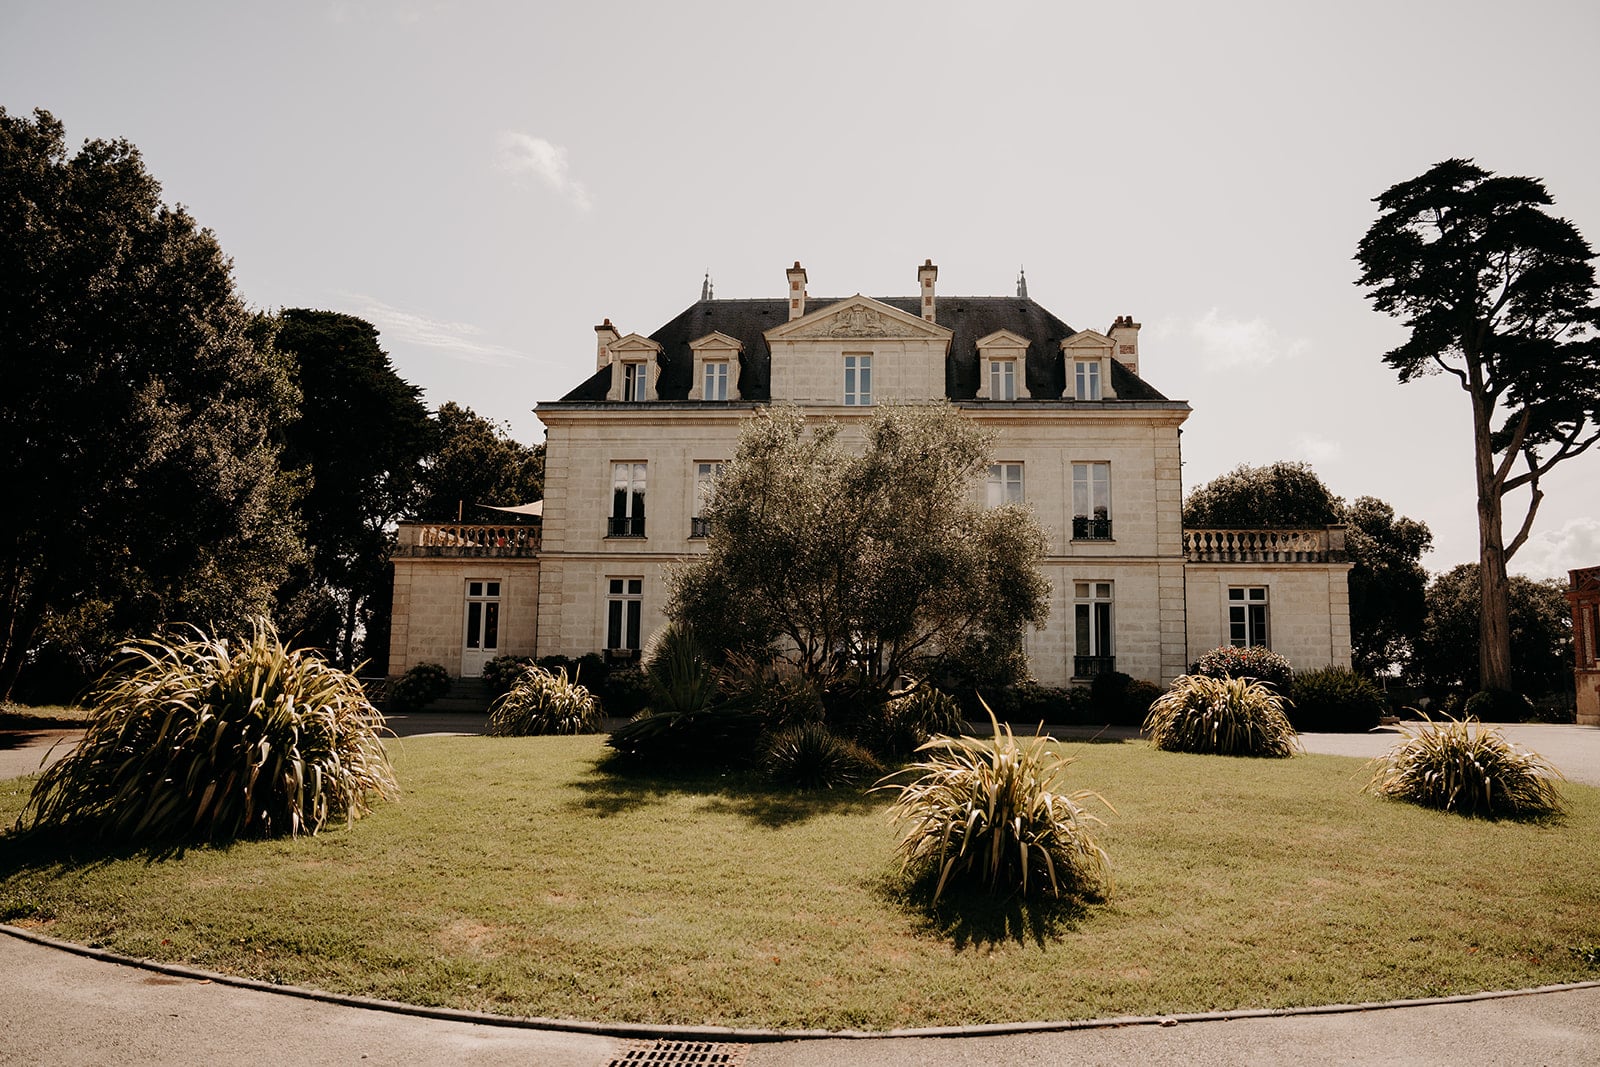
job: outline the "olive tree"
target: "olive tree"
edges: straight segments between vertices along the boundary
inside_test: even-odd
[[[670,615],[693,626],[703,642],[718,649],[785,657],[823,685],[854,678],[867,688],[886,688],[901,674],[925,675],[984,664],[990,681],[1015,679],[1025,668],[1020,644],[1025,629],[1047,619],[1049,586],[1038,566],[1045,539],[1030,510],[1017,505],[985,510],[976,490],[990,463],[988,436],[949,405],[882,406],[866,424],[812,423],[792,407],[763,410],[750,419],[705,511],[711,529],[708,555],[676,573]]]

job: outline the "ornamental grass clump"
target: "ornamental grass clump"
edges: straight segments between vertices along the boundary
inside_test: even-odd
[[[1076,759],[1056,754],[1053,739],[1041,736],[1019,745],[1009,726],[994,721],[993,738],[936,738],[919,748],[928,758],[880,781],[875,788],[900,791],[891,811],[896,822],[907,827],[898,849],[906,873],[936,875],[933,902],[950,886],[966,886],[997,894],[1062,898],[1102,897],[1110,888],[1110,860],[1090,830],[1102,820],[1083,809],[1090,797],[1112,808],[1100,795],[1085,789],[1066,794],[1053,791],[1060,775]],[[918,776],[905,785],[892,781],[901,774]]]
[[[1405,739],[1388,753],[1369,762],[1374,774],[1366,790],[1377,795],[1465,815],[1535,817],[1559,814],[1565,809],[1557,785],[1562,773],[1541,756],[1508,742],[1498,730],[1487,728],[1473,718],[1456,719],[1447,717],[1444,721],[1428,721],[1416,726],[1401,726]]]
[[[766,775],[778,785],[805,790],[826,789],[849,786],[883,770],[870,752],[857,743],[835,735],[824,723],[814,722],[784,729],[770,738],[763,765]]]
[[[536,666],[526,668],[514,681],[509,691],[494,701],[490,708],[487,730],[491,736],[567,735],[598,732],[602,721],[602,711],[598,700],[587,688],[568,677],[565,667],[552,671]]]
[[[351,822],[369,810],[369,800],[393,798],[399,791],[381,741],[384,722],[354,675],[327,664],[314,650],[286,648],[269,622],[257,619],[250,635],[237,641],[201,634],[188,641],[145,640],[121,650],[123,661],[99,682],[86,700],[91,714],[84,737],[73,751],[41,775],[20,818],[18,828],[79,831],[127,842],[202,840],[220,843],[238,838],[314,834],[335,817]]]
[[[1177,678],[1167,692],[1151,704],[1142,729],[1156,748],[1176,752],[1288,758],[1298,746],[1297,734],[1284,712],[1282,699],[1264,684],[1244,678],[1213,678],[1186,674]]]

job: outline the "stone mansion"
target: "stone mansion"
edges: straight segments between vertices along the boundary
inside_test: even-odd
[[[862,420],[875,404],[947,401],[994,433],[994,462],[980,491],[992,502],[1022,501],[1033,508],[1049,539],[1041,566],[1052,587],[1049,624],[1025,638],[1031,673],[1042,684],[1064,686],[1113,670],[1164,685],[1207,649],[1226,643],[1268,645],[1301,669],[1351,662],[1343,527],[1296,530],[1184,530],[1179,432],[1191,408],[1158,392],[1142,375],[1138,322],[1118,316],[1105,332],[1073,328],[1027,296],[941,297],[933,262],[916,268],[918,292],[906,297],[811,298],[800,263],[787,270],[785,295],[769,299],[701,299],[649,334],[624,333],[607,319],[597,328],[594,370],[566,394],[534,409],[548,431],[542,525],[405,524],[398,533],[389,670],[396,675],[422,661],[442,663],[455,676],[475,676],[492,656],[605,653],[613,662],[631,660],[665,617],[669,568],[703,551],[710,532],[700,510],[749,413],[767,404],[794,404],[811,419]]]

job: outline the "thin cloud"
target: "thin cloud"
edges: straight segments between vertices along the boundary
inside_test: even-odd
[[[1553,577],[1565,579],[1569,570],[1596,565],[1600,560],[1600,518],[1575,518],[1556,529],[1533,533],[1508,564],[1509,571],[1538,579]]]
[[[542,138],[514,131],[502,131],[497,138],[497,161],[500,169],[519,180],[534,179],[570,200],[581,211],[588,212],[592,207],[592,199],[584,186],[570,176],[567,149]]]
[[[1339,441],[1303,434],[1296,439],[1294,448],[1299,457],[1313,464],[1333,462],[1342,458],[1343,446]]]
[[[523,354],[513,349],[485,341],[486,331],[472,324],[435,319],[398,308],[361,294],[347,294],[357,306],[356,314],[376,325],[386,340],[445,350],[463,361],[494,366],[507,366],[525,359]]]
[[[1198,342],[1204,364],[1213,370],[1252,366],[1264,366],[1284,357],[1294,358],[1305,352],[1309,346],[1305,340],[1285,337],[1264,318],[1240,319],[1223,315],[1218,308],[1213,307],[1190,327],[1190,335]]]

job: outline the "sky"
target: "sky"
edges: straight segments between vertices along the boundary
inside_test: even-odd
[[[0,106],[14,114],[45,108],[64,123],[72,149],[91,137],[133,141],[170,202],[184,204],[232,258],[239,294],[255,308],[316,307],[359,315],[376,325],[398,371],[436,405],[451,399],[508,424],[524,442],[543,438],[533,405],[559,397],[593,371],[595,323],[649,334],[695,300],[708,270],[718,297],[781,297],[788,264],[802,261],[814,296],[912,296],[919,263],[933,259],[941,295],[1008,295],[1025,268],[1030,296],[1076,328],[1104,329],[1121,313],[1141,321],[1141,376],[1194,409],[1182,437],[1186,490],[1244,463],[1307,460],[1337,495],[1379,497],[1433,530],[1433,572],[1478,558],[1467,396],[1442,375],[1402,385],[1380,359],[1405,333],[1366,302],[1352,257],[1384,190],[1449,157],[1546,181],[1558,213],[1600,243],[1600,4],[1576,2],[1106,3],[749,3],[92,3],[7,0],[0,8]],[[1533,535],[1510,568],[1540,578],[1600,563],[1600,447],[1550,475]],[[1508,539],[1526,505],[1508,505]]]

